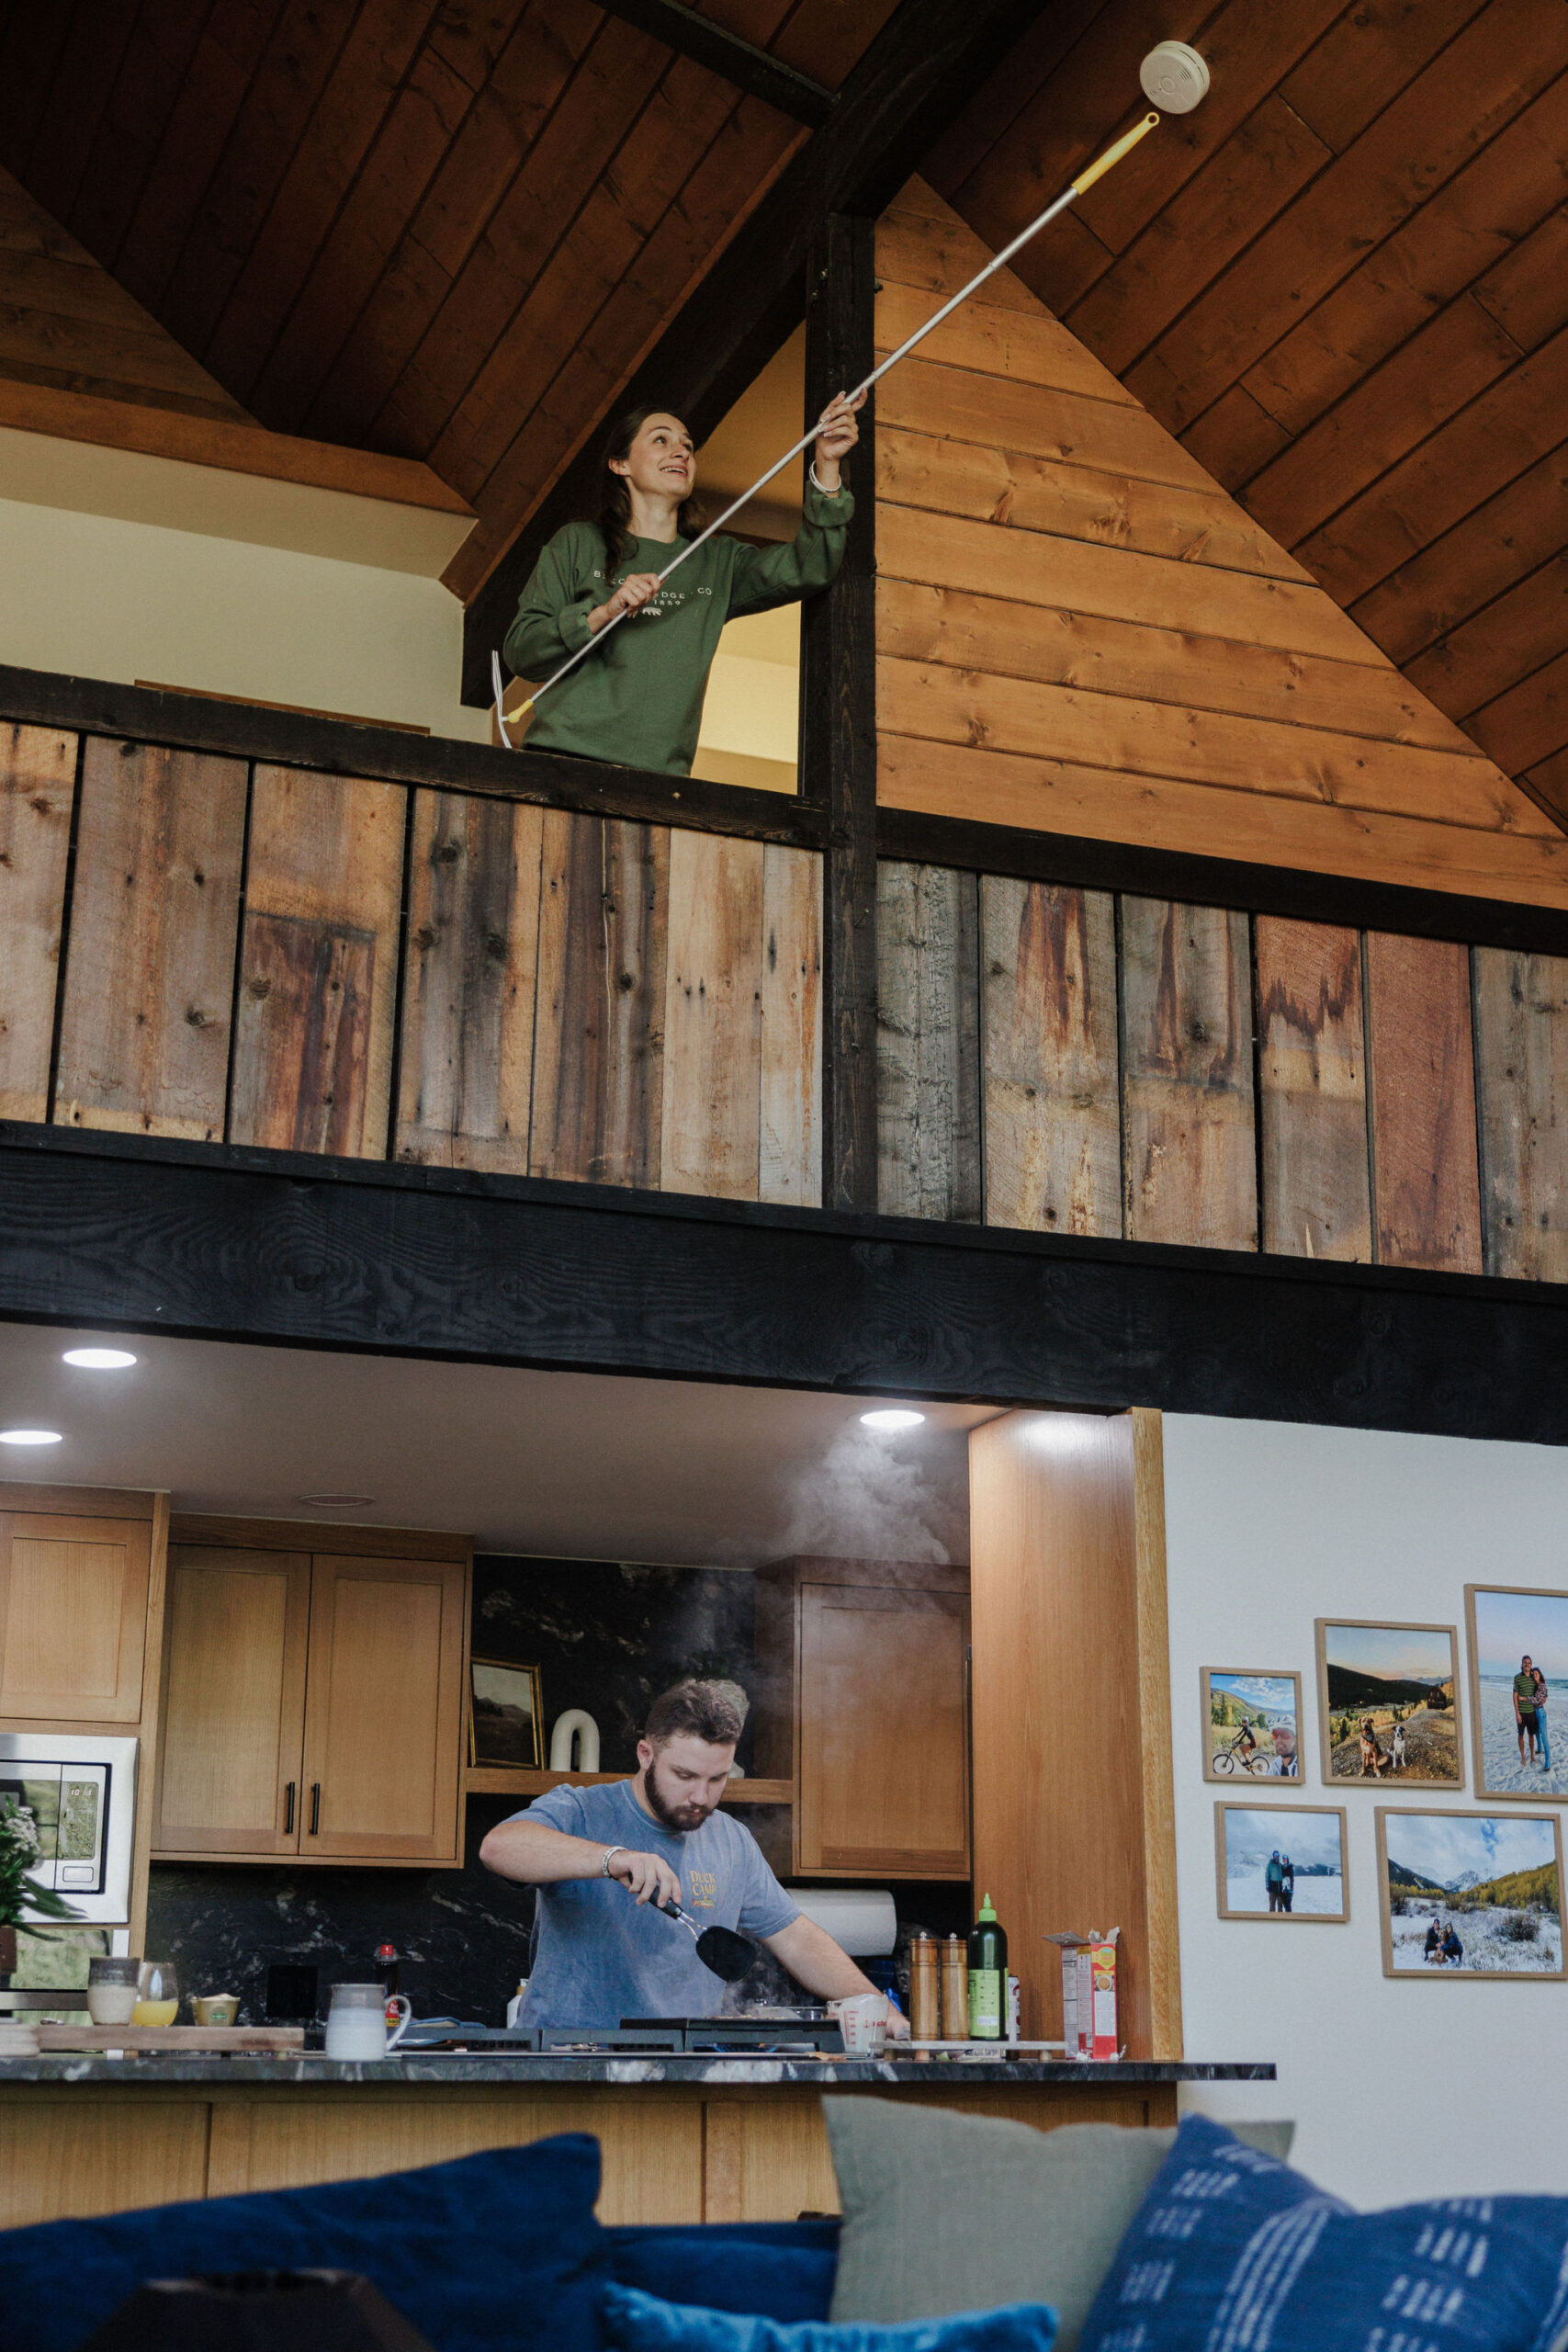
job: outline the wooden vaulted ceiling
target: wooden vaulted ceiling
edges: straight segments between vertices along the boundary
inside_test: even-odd
[[[0,10],[0,162],[247,411],[272,429],[426,460],[481,518],[448,578],[458,594],[473,593],[635,365],[807,132],[801,122],[586,0],[13,0]],[[839,86],[890,12],[894,0],[695,0],[699,12],[829,89]],[[37,363],[26,319],[0,317],[0,373],[13,352]]]
[[[1162,36],[1193,40],[1212,64],[1213,94],[1193,117],[1170,121],[1019,260],[1019,273],[1103,363],[1334,596],[1421,688],[1562,823],[1568,815],[1568,0],[1044,0],[1032,28],[927,162],[927,178],[989,245],[1005,242],[1134,109],[1139,57]],[[274,429],[426,460],[481,518],[447,578],[465,598],[475,593],[649,350],[809,132],[803,121],[641,28],[661,0],[0,0],[0,162],[237,404]],[[893,0],[695,0],[700,15],[830,90],[841,85],[892,12]],[[0,287],[0,371],[87,388],[22,295]]]
[[[927,164],[928,178],[990,245],[1010,238],[1104,139],[1108,94],[1134,88],[1138,59],[1160,37],[1190,40],[1211,62],[1213,94],[1192,117],[1169,122],[1018,261],[1019,274],[1201,463],[1317,578],[1403,671],[1560,822],[1568,810],[1568,5],[1551,0],[1072,0],[1043,17]]]

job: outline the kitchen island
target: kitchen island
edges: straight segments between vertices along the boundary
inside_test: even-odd
[[[1151,2061],[1071,2063],[1018,2059],[580,2056],[415,2052],[357,2064],[298,2052],[280,2056],[42,2056],[0,2061],[0,2226],[400,2170],[564,2132],[592,2132],[604,2148],[600,2218],[610,2223],[778,2219],[837,2210],[836,2191],[820,2109],[821,2095],[895,2097],[1045,2128],[1091,2120],[1135,2127],[1174,2123],[1180,2083],[1274,2080],[1272,2063]]]

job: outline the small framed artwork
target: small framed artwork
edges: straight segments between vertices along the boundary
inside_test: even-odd
[[[1471,1584],[1465,1591],[1477,1797],[1510,1801],[1556,1801],[1568,1797],[1568,1592]],[[1559,1735],[1555,1752],[1551,1737],[1554,1726]]]
[[[1205,1780],[1224,1783],[1241,1777],[1300,1782],[1301,1678],[1296,1672],[1203,1668],[1201,1677]]]
[[[1319,1715],[1323,1776],[1325,1784],[1399,1785],[1463,1788],[1464,1771],[1460,1726],[1457,1628],[1451,1626],[1320,1619],[1316,1621]]]
[[[1341,1807],[1249,1805],[1219,1802],[1214,1808],[1219,1917],[1227,1919],[1277,1919],[1343,1923],[1349,1917],[1346,1852],[1346,1813]]]
[[[1392,1977],[1470,1976],[1563,1979],[1561,1823],[1558,1815],[1463,1814],[1380,1807],[1375,1810],[1384,1975]]]
[[[469,1763],[479,1767],[538,1769],[543,1763],[541,1675],[538,1667],[474,1657],[471,1661],[471,1702],[469,1720]]]

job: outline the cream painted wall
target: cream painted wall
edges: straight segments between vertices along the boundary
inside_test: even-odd
[[[489,716],[459,702],[462,606],[436,580],[374,566],[62,508],[0,500],[0,662],[130,683],[136,680],[320,708],[353,717],[422,724],[439,735],[488,741]]]
[[[1293,2116],[1299,2123],[1294,2162],[1312,2177],[1364,2208],[1465,2191],[1568,2193],[1568,2143],[1554,2123],[1568,2091],[1568,1983],[1384,1979],[1382,1967],[1371,1787],[1324,1790],[1318,1755],[1314,1620],[1320,1615],[1457,1624],[1464,1652],[1462,1586],[1481,1580],[1568,1589],[1568,1449],[1172,1416],[1164,1422],[1179,1914],[1186,2052],[1191,2058],[1272,2058],[1279,2084],[1199,2086],[1187,2102],[1217,2117]],[[1344,1803],[1348,1817],[1349,1924],[1220,1922],[1217,1918],[1213,1808],[1224,1792],[1202,1780],[1198,1677],[1203,1666],[1297,1669],[1303,1677],[1305,1772],[1295,1803]],[[1413,1792],[1394,1802],[1476,1810],[1467,1704],[1463,1792]]]

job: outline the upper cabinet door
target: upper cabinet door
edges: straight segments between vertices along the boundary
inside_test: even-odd
[[[145,1521],[0,1511],[0,1718],[125,1724],[141,1716],[152,1529]]]
[[[968,1873],[968,1791],[965,1678],[968,1610],[964,1595],[952,1591],[802,1583],[798,1599],[798,1869],[804,1873],[912,1878],[965,1878]]]
[[[302,1814],[301,1759],[310,1583],[310,1555],[181,1545],[172,1553],[159,1801],[152,1845],[160,1853],[289,1854],[298,1851]]]
[[[303,1857],[445,1860],[457,1856],[466,1571],[460,1563],[315,1555],[313,1562],[300,1849]]]

